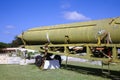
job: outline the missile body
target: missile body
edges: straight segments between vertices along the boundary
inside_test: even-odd
[[[88,21],[84,22],[80,22],[68,24],[64,24],[52,26],[46,26],[34,28],[28,30],[24,32],[19,37],[21,38],[29,44],[44,44],[48,42],[55,44],[64,44],[65,42],[66,37],[69,41],[69,43],[96,43],[97,41],[97,37],[102,35],[106,32],[109,33],[109,38],[111,39],[112,43],[120,43],[120,17],[116,17],[118,18],[111,18],[99,20]]]

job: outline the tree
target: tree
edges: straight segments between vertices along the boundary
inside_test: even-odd
[[[10,44],[6,43],[0,42],[0,48],[3,48],[10,47]]]
[[[23,45],[23,43],[20,38],[16,37],[15,38],[11,43],[8,43],[0,42],[0,48],[1,48],[14,47],[19,47],[17,46]]]
[[[23,45],[23,43],[21,39],[16,36],[14,40],[12,41],[11,46],[12,47],[19,47],[17,46]]]

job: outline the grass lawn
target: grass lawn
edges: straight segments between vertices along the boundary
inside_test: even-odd
[[[111,75],[109,75],[101,74],[101,66],[93,65],[85,63],[75,62],[68,62],[68,65],[66,69],[64,62],[62,65],[62,68],[61,69],[49,70],[41,70],[37,67],[34,65],[27,65],[23,66],[17,65],[0,65],[0,80],[113,80],[117,79],[115,80],[120,80],[120,65],[111,65],[110,67],[111,71]],[[104,68],[106,69],[106,65]]]

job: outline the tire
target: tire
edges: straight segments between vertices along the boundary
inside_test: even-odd
[[[35,61],[35,65],[39,67],[42,65],[42,57],[40,56],[36,56]]]

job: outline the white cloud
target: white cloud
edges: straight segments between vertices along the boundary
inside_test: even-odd
[[[7,24],[6,29],[14,29],[16,27],[12,25],[8,25]]]
[[[6,25],[4,31],[3,29],[3,34],[8,35],[10,35],[14,33],[15,27],[16,26],[10,25]]]
[[[76,11],[70,11],[72,12],[68,11],[70,12],[64,12],[63,16],[64,16],[65,19],[70,20],[90,20],[90,18],[85,16],[85,15],[82,14]]]
[[[68,3],[64,4],[62,4],[61,7],[63,9],[67,9],[71,7],[72,6]]]
[[[11,32],[9,31],[4,31],[3,33],[7,35],[11,34]]]

